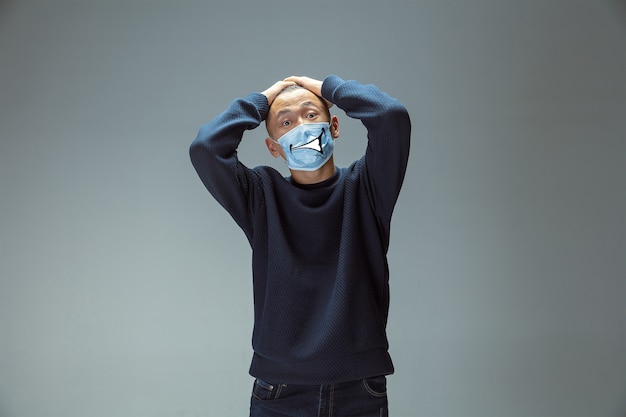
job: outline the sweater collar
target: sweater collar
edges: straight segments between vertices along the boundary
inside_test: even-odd
[[[296,183],[290,175],[288,178],[290,184],[302,189],[319,189],[327,187],[332,185],[337,182],[340,174],[340,170],[337,166],[333,175],[327,179],[321,182],[312,184],[304,184]]]

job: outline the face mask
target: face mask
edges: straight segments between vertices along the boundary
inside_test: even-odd
[[[334,147],[334,141],[329,130],[330,124],[326,122],[321,123],[303,123],[283,135],[276,141],[284,150],[288,167],[293,170],[308,171],[314,171],[320,168],[329,160],[332,155]]]

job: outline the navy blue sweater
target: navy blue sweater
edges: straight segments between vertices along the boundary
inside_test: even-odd
[[[368,131],[368,142],[365,155],[346,168],[337,168],[335,174],[324,182],[312,185],[301,185],[270,167],[248,168],[238,160],[236,150],[246,130],[255,129],[268,115],[268,102],[264,95],[256,93],[235,100],[226,111],[200,129],[190,148],[191,160],[204,185],[244,231],[252,249],[254,303],[253,356],[250,372],[252,376],[271,382],[301,384],[322,384],[354,380],[394,372],[385,331],[389,305],[389,275],[387,259],[392,212],[402,185],[408,159],[411,127],[408,113],[403,105],[375,87],[329,75],[323,82],[321,94],[351,117],[360,119]]]

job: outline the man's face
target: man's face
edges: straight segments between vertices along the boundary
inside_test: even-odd
[[[330,122],[330,117],[328,109],[320,98],[308,90],[303,88],[299,88],[287,91],[278,95],[270,107],[268,116],[266,120],[266,127],[269,134],[272,139],[277,140],[283,135],[300,124],[305,123],[311,123]]]

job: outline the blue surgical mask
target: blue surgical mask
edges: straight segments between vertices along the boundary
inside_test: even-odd
[[[320,168],[329,160],[332,155],[334,147],[334,141],[330,132],[330,125],[327,121],[320,123],[304,123],[299,125],[283,135],[276,141],[283,149],[286,156],[286,162],[288,167],[293,170],[308,171],[314,171]]]

